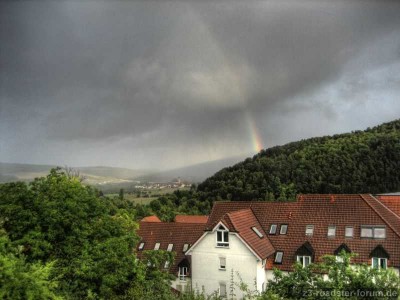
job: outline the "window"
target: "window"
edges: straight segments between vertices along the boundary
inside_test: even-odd
[[[383,258],[373,257],[372,260],[372,267],[378,269],[386,269],[387,267],[387,258]]]
[[[188,275],[188,268],[186,267],[179,267],[179,269],[178,276],[179,280],[184,281],[186,281],[186,279]]]
[[[282,224],[280,228],[280,234],[283,235],[287,234],[288,225],[286,224]]]
[[[328,231],[327,236],[333,238],[331,237],[335,237],[336,233],[336,226],[328,226]]]
[[[311,262],[311,256],[297,256],[297,262],[298,262],[304,267],[308,266]]]
[[[342,256],[336,255],[335,258],[336,256],[336,261],[340,263],[343,263],[344,262],[344,258]]]
[[[386,228],[381,226],[361,226],[361,238],[367,238],[382,239],[386,238]]]
[[[283,252],[281,251],[277,251],[275,257],[275,263],[280,264],[282,263],[283,256]]]
[[[345,229],[345,237],[348,238],[352,238],[353,236],[354,231],[353,227],[347,226]]]
[[[156,243],[154,249],[155,250],[159,250],[160,246],[160,243]]]
[[[168,269],[170,265],[170,262],[167,260],[164,265],[164,269]]]
[[[362,227],[361,230],[361,237],[368,238],[373,238],[373,228],[371,227]]]
[[[173,247],[173,244],[168,244],[167,251],[172,251]]]
[[[253,226],[252,229],[257,235],[260,239],[261,237],[262,239],[263,235],[257,228]]]
[[[217,246],[220,247],[229,247],[229,234],[227,230],[223,226],[219,226],[218,230],[217,231]]]
[[[224,257],[219,257],[219,269],[222,270],[226,270],[226,258]]]
[[[378,239],[381,238],[386,238],[386,231],[384,227],[375,227],[374,230],[374,238]]]
[[[276,224],[272,224],[270,227],[269,234],[276,234],[277,226]]]
[[[305,232],[306,236],[312,236],[313,234],[314,229],[314,225],[306,225],[306,230]]]
[[[189,246],[189,244],[184,244],[183,249],[182,251],[185,252],[188,250]]]
[[[145,243],[143,242],[139,244],[138,250],[143,250]]]
[[[219,286],[219,293],[220,297],[226,297],[226,284],[224,283],[220,283]]]

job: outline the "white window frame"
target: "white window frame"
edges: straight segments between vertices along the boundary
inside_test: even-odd
[[[327,237],[332,238],[336,237],[336,226],[334,225],[330,225],[329,227],[328,225]]]
[[[376,257],[372,257],[371,262],[371,264],[372,268],[383,269],[387,269],[388,263],[388,259],[386,258]],[[382,262],[384,262],[384,266],[382,268]],[[377,262],[377,266],[376,264]]]
[[[220,225],[217,230],[216,233],[216,245],[217,247],[221,247],[228,248],[229,246],[229,232],[224,226]],[[220,238],[219,236],[220,234]]]
[[[275,262],[277,264],[282,264],[283,258],[283,253],[284,255],[283,251],[277,251],[275,255],[274,263]]]
[[[169,245],[168,243],[167,251],[171,252],[173,248],[173,244],[171,242]]]
[[[269,232],[269,234],[274,235],[276,234],[277,230],[277,224],[271,224]]]
[[[280,229],[280,235],[286,235],[288,230],[288,224],[281,224]],[[282,229],[285,228],[284,232],[282,232]]]
[[[145,243],[143,242],[142,241],[139,245],[138,250],[140,250],[138,251],[143,250]]]
[[[314,225],[306,225],[305,235],[308,236],[313,236],[314,230]]]
[[[185,245],[184,243],[183,250],[181,251],[186,252],[188,250],[189,246],[190,245],[186,243]]]
[[[179,267],[178,273],[178,277],[180,281],[185,281],[188,279],[186,279],[188,275],[188,267]]]
[[[304,267],[305,267],[311,264],[312,262],[312,260],[311,256],[305,255],[297,255],[297,262],[298,262]],[[308,260],[308,263],[305,262]]]
[[[155,244],[154,250],[159,250],[160,246],[160,243],[159,242]]]
[[[353,238],[354,234],[354,227],[352,226],[346,226],[345,229],[345,238]],[[351,231],[351,234],[347,234],[350,233],[347,231]]]
[[[224,270],[225,272],[226,268],[226,257],[219,257],[219,270]]]

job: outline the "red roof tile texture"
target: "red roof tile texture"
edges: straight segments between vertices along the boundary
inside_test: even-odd
[[[400,196],[398,195],[380,195],[375,197],[387,207],[390,209],[399,216],[400,216]]]
[[[185,255],[183,251],[183,248],[185,244],[193,245],[201,236],[204,232],[204,224],[194,223],[186,223],[164,222],[159,223],[147,222],[140,222],[139,227],[138,234],[141,238],[141,239],[137,246],[144,242],[144,249],[136,251],[140,259],[144,250],[154,250],[155,244],[160,242],[160,250],[167,250],[168,244],[173,244],[173,250],[176,254],[174,263],[170,268],[170,273],[177,275],[178,271],[178,264],[185,259]]]
[[[262,259],[266,259],[267,257],[275,252],[275,250],[261,226],[251,209],[242,209],[244,210],[235,211],[226,215],[230,220],[235,230],[239,235],[254,252]],[[254,227],[260,233],[263,235],[260,238],[252,228]]]
[[[143,222],[158,222],[158,223],[162,221],[156,216],[148,216],[144,218],[140,221]]]
[[[381,245],[390,255],[389,266],[400,267],[400,239],[398,233],[400,229],[400,219],[374,197],[370,195],[300,195],[297,202],[215,202],[206,227],[207,230],[211,230],[214,224],[223,218],[225,214],[246,209],[251,209],[262,228],[268,234],[268,238],[276,251],[284,251],[282,264],[274,264],[274,266],[283,270],[291,270],[296,258],[296,252],[307,240],[314,250],[313,256],[316,260],[320,260],[321,256],[328,254],[334,254],[335,250],[342,244],[346,244],[353,252],[359,255],[352,260],[356,263],[366,262],[370,263],[370,253],[376,246]],[[384,226],[386,230],[386,239],[372,239],[360,238],[361,225],[371,225]],[[334,237],[327,237],[328,226],[336,226],[336,233]],[[312,236],[305,236],[306,225],[314,225],[314,231]],[[354,234],[352,238],[345,238],[345,227],[352,227]],[[272,224],[278,225],[276,234],[269,234],[269,229]],[[289,226],[286,234],[280,234],[280,227],[285,224]],[[272,255],[268,261],[274,260]]]
[[[206,224],[208,220],[208,216],[200,215],[176,215],[175,218],[175,222],[180,223],[195,223]]]

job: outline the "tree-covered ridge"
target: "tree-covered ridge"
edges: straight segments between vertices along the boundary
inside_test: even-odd
[[[198,191],[202,199],[218,198],[236,200],[265,200],[294,198],[297,193],[378,193],[391,192],[400,190],[400,119],[363,131],[357,131],[350,133],[307,139],[263,150],[255,156],[233,166],[221,170],[198,186]]]

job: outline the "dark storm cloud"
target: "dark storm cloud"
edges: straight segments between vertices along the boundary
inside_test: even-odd
[[[62,144],[77,143],[74,151],[96,147],[100,144],[128,139],[132,148],[169,149],[171,157],[180,153],[176,146],[189,143],[200,152],[210,149],[215,152],[213,158],[222,157],[229,146],[233,149],[228,155],[232,155],[240,148],[250,152],[248,118],[257,126],[268,146],[298,138],[299,133],[289,129],[297,126],[298,117],[321,118],[327,130],[323,132],[309,121],[303,122],[302,137],[334,131],[334,123],[343,112],[336,107],[344,96],[348,105],[362,101],[359,95],[361,89],[370,89],[377,81],[365,75],[375,69],[388,68],[400,60],[400,5],[395,2],[339,1],[201,2],[170,1],[166,2],[94,1],[75,2],[75,1],[0,2],[0,37],[2,44],[0,51],[0,115],[1,133],[11,143],[0,150],[0,154],[9,159],[13,148],[25,141],[40,144],[57,143],[57,150],[63,149]],[[391,91],[397,91],[399,84],[397,75],[386,72]],[[353,128],[354,124],[350,121],[338,130]],[[335,95],[328,100],[325,93],[333,90]],[[207,159],[199,154],[192,161]],[[288,127],[277,132],[276,127]],[[392,106],[394,101],[387,100]]]

